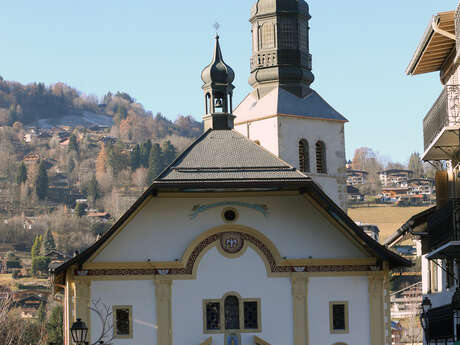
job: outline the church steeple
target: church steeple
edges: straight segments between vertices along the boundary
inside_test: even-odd
[[[309,50],[309,27],[308,23],[310,18],[308,4],[303,0],[258,0],[251,10],[251,17],[253,44],[253,54],[251,60],[251,75],[248,83],[258,92],[258,97],[262,97],[275,87],[279,86],[302,98],[311,92],[309,86],[314,80],[311,57]]]
[[[203,117],[205,130],[210,128],[215,129],[233,129],[234,122],[233,109],[233,91],[234,87],[232,83],[235,77],[233,69],[224,62],[219,41],[219,37],[217,34],[213,58],[211,62],[202,72],[201,76],[204,83],[203,88],[205,100],[205,114]]]

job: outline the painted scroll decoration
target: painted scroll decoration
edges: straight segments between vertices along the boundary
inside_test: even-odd
[[[192,220],[196,218],[199,214],[211,209],[231,206],[238,207],[242,207],[254,210],[260,213],[265,217],[268,217],[269,214],[267,205],[257,204],[253,204],[244,202],[234,201],[223,201],[215,203],[203,205],[198,204],[193,206],[192,212],[189,216]]]

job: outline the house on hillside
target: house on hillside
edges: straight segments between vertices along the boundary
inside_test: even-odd
[[[24,156],[23,161],[26,164],[34,164],[38,162],[41,158],[40,154],[38,153],[32,152]]]
[[[444,166],[438,162],[447,162],[445,169],[439,168],[436,175],[436,206],[413,217],[391,238],[392,243],[405,236],[411,236],[417,241],[421,259],[423,301],[420,306],[423,311],[421,318],[424,329],[425,344],[452,344],[460,339],[459,317],[460,313],[460,225],[458,219],[460,208],[458,198],[460,169],[459,160],[460,88],[459,84],[460,62],[460,7],[455,11],[436,13],[428,24],[427,28],[406,71],[409,76],[440,71],[442,92],[427,113],[423,121],[424,152],[421,158],[439,167]]]
[[[383,171],[378,173],[380,181],[383,187],[387,188],[389,187],[408,188],[408,180],[412,177],[413,173],[411,170],[397,169],[391,169]]]
[[[204,121],[205,132],[165,169],[121,218],[90,247],[52,271],[53,292],[64,295],[64,345],[71,345],[70,329],[77,318],[83,320],[89,328],[89,343],[95,342],[101,331],[100,319],[90,309],[91,301],[98,300],[112,310],[115,344],[185,344],[259,344],[328,345],[333,344],[382,345],[391,343],[390,290],[390,270],[408,266],[410,262],[371,239],[344,211],[344,143],[343,138],[344,118],[329,106],[310,86],[313,81],[308,43],[309,8],[303,0],[258,0],[250,12],[255,50],[252,62],[254,92],[233,112],[234,71],[225,63],[217,35],[212,62],[202,71],[205,110]],[[273,112],[269,117],[263,111]]]
[[[408,180],[408,189],[409,187],[408,194],[411,195],[428,195],[428,196],[432,195],[435,190],[434,187],[434,179],[416,178],[416,179],[412,179]]]
[[[368,175],[368,172],[359,170],[347,169],[346,173],[347,177],[346,182],[348,186],[357,186],[361,185],[365,183]]]

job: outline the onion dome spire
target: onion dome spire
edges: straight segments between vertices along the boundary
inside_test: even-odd
[[[205,97],[205,116],[203,117],[205,126],[205,130],[210,128],[217,129],[233,129],[234,121],[232,100],[234,87],[232,83],[235,78],[235,74],[232,68],[227,64],[224,61],[219,41],[219,35],[216,34],[213,58],[210,64],[204,68],[201,74],[201,78],[204,83],[202,87]]]
[[[234,81],[235,75],[233,69],[228,65],[224,62],[220,46],[219,40],[220,36],[216,34],[216,40],[214,52],[213,59],[209,65],[202,70],[202,79],[205,85],[213,83],[220,84],[230,84]]]

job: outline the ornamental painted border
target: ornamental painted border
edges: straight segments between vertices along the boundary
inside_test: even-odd
[[[221,238],[226,232],[221,232],[212,235],[203,240],[195,247],[190,255],[184,268],[144,269],[93,269],[81,271],[76,270],[74,275],[81,276],[132,276],[155,275],[167,276],[184,275],[193,275],[196,262],[205,249],[213,245],[217,242],[218,246]],[[261,252],[269,266],[271,273],[311,272],[360,272],[371,271],[372,267],[368,265],[310,265],[306,266],[292,265],[285,265],[281,266],[277,264],[274,256],[268,247],[259,239],[247,233],[232,231],[232,233],[236,233],[240,235],[242,239],[250,243]]]
[[[194,205],[192,209],[192,213],[189,215],[190,219],[194,219],[201,213],[213,208],[229,206],[237,206],[251,209],[261,213],[264,217],[268,217],[269,214],[267,205],[257,204],[253,204],[244,202],[234,201],[225,201],[204,205]]]

